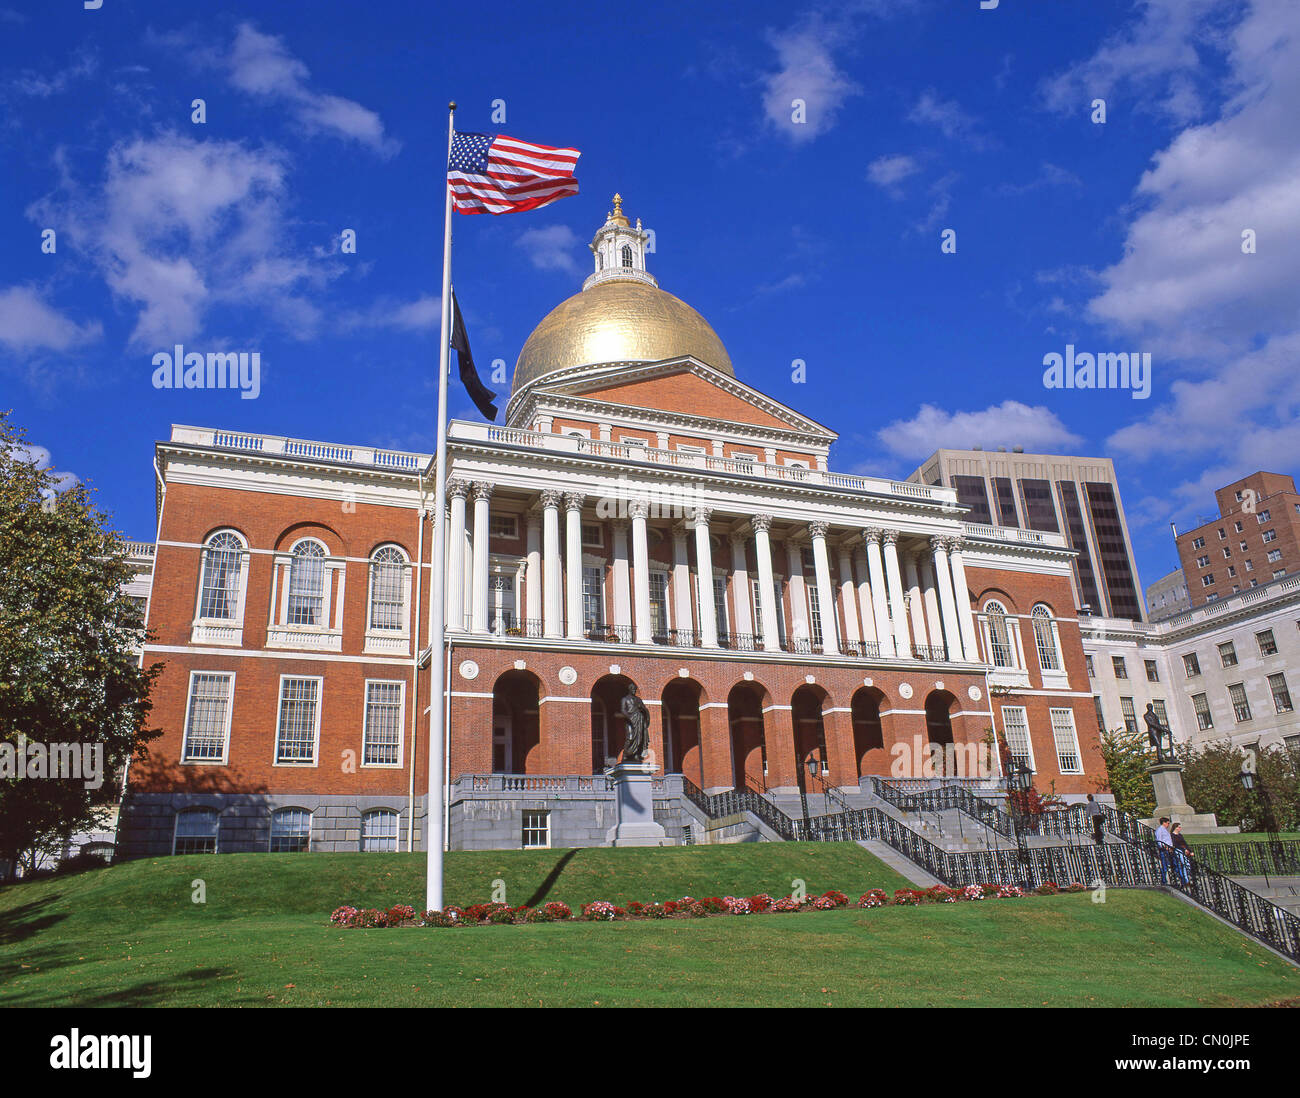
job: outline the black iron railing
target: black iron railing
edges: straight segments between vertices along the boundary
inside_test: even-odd
[[[1194,862],[1230,876],[1248,876],[1300,874],[1300,840],[1280,840],[1276,842],[1256,841],[1233,841],[1222,843],[1193,844]]]
[[[880,647],[878,642],[872,641],[846,641],[841,645],[844,654],[862,658],[880,658]]]
[[[962,786],[946,783],[934,789],[907,793],[888,780],[872,777],[873,790],[877,796],[902,810],[960,811],[978,823],[1009,839],[1015,838],[1011,818],[995,803],[977,796]]]
[[[719,646],[724,649],[746,651],[753,651],[761,647],[761,637],[754,634],[742,633],[725,633],[718,636]]]
[[[947,660],[947,653],[944,647],[912,644],[911,648],[912,654],[915,659],[932,662],[943,662]]]
[[[588,622],[585,627],[587,638],[594,641],[610,643],[633,643],[633,628],[629,625],[616,625],[594,622]]]

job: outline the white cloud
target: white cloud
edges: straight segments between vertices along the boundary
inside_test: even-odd
[[[870,182],[890,192],[897,198],[901,193],[897,185],[919,171],[919,166],[913,157],[901,154],[880,156],[868,166],[867,177]]]
[[[582,270],[575,255],[582,249],[582,243],[574,231],[566,225],[553,225],[528,229],[521,234],[517,242],[535,268],[543,270],[557,270],[572,274],[580,274]]]
[[[40,72],[33,70],[25,70],[6,82],[5,90],[14,92],[20,95],[44,99],[61,93],[75,82],[95,76],[98,70],[98,59],[88,52],[79,52],[67,67],[50,72]],[[5,17],[0,11],[0,22]]]
[[[238,27],[233,45],[225,64],[231,85],[249,94],[283,101],[291,105],[298,119],[310,129],[359,142],[386,156],[394,154],[400,145],[385,136],[383,124],[377,113],[351,100],[317,91],[311,85],[308,67],[288,52],[281,38],[264,34],[245,22]]]
[[[923,404],[912,419],[894,421],[876,432],[876,438],[892,453],[903,458],[921,460],[940,447],[967,448],[978,445],[986,448],[1022,445],[1028,452],[1054,452],[1080,445],[1083,440],[1067,428],[1052,411],[1044,406],[1030,406],[1014,400],[1008,400],[979,411],[967,412],[949,412],[931,404]]]
[[[118,144],[108,151],[103,189],[89,192],[69,179],[65,193],[35,203],[28,213],[43,224],[65,223],[73,244],[91,255],[113,293],[139,310],[130,342],[153,347],[187,339],[202,331],[206,312],[216,304],[255,306],[269,311],[294,338],[312,338],[322,317],[312,298],[338,271],[337,265],[294,253],[287,242],[283,207],[288,169],[285,157],[275,149],[253,149],[232,141],[200,141],[171,133],[147,139],[139,138]]]
[[[0,345],[14,352],[52,351],[63,352],[99,339],[102,335],[102,325],[97,321],[80,325],[53,309],[32,287],[14,286],[7,289],[0,289]]]
[[[13,445],[8,448],[8,454],[12,460],[31,463],[39,470],[49,470],[52,462],[52,455],[48,448],[34,444]],[[51,470],[55,483],[55,491],[61,493],[79,483],[77,475],[68,471]]]
[[[933,88],[922,93],[908,116],[908,120],[916,124],[935,126],[950,140],[962,141],[977,149],[989,147],[990,141],[980,130],[977,120],[954,101],[943,101]]]
[[[1041,166],[1038,174],[1028,182],[1023,184],[1003,183],[994,189],[994,193],[1007,196],[1017,197],[1046,187],[1063,187],[1080,188],[1083,184],[1082,180],[1074,173],[1049,162],[1044,162]]]
[[[849,42],[850,33],[813,16],[801,26],[777,33],[769,31],[768,40],[777,53],[779,68],[763,77],[763,103],[766,122],[795,142],[811,140],[833,127],[839,111],[847,99],[861,93],[862,89],[840,69],[832,54],[832,49]],[[795,100],[804,101],[804,122],[794,122]]]
[[[381,300],[362,313],[352,313],[344,316],[341,325],[344,330],[352,330],[369,328],[405,331],[425,331],[437,328],[441,325],[441,295],[425,295],[407,302],[402,302],[385,299]]]
[[[1182,123],[1199,117],[1204,108],[1192,78],[1200,74],[1203,51],[1221,46],[1224,35],[1216,28],[1220,16],[1238,6],[1239,0],[1139,0],[1139,17],[1128,27],[1110,36],[1092,56],[1045,82],[1042,91],[1048,108],[1062,112],[1086,114],[1093,98],[1122,96],[1126,111],[1154,110]],[[1284,8],[1288,0],[1264,0],[1271,7]]]
[[[1129,225],[1122,258],[1100,274],[1101,290],[1088,305],[1093,316],[1153,355],[1155,393],[1166,398],[1142,419],[1115,432],[1108,444],[1125,453],[1154,460],[1171,458],[1213,464],[1226,480],[1258,468],[1286,469],[1300,463],[1300,370],[1300,323],[1295,304],[1300,277],[1300,148],[1295,141],[1295,108],[1300,99],[1300,25],[1284,4],[1255,4],[1232,29],[1226,87],[1232,92],[1216,119],[1184,129],[1157,156],[1138,184],[1136,210]],[[1173,491],[1171,504],[1204,486],[1200,477]],[[1243,254],[1241,233],[1255,230],[1257,254]]]

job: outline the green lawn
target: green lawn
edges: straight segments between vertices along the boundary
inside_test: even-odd
[[[378,906],[421,901],[423,862],[421,855],[256,855],[159,858],[0,890],[0,1005],[547,1005],[1253,1005],[1300,997],[1300,971],[1193,909],[1161,893],[1110,890],[1105,904],[1092,904],[1089,894],[952,905],[649,922],[362,931],[331,928],[326,917],[339,902]],[[907,882],[853,844],[747,844],[673,849],[452,853],[447,864],[447,900],[465,903],[488,899],[494,878],[505,880],[509,902],[664,899],[682,895],[786,893],[797,876],[812,893],[838,887],[854,897],[871,887],[902,888]],[[207,903],[190,902],[195,878],[206,883]]]
[[[1254,841],[1259,842],[1268,841],[1269,837],[1266,833],[1241,833],[1232,834],[1186,835],[1187,840],[1190,845],[1203,844],[1213,844]],[[1278,837],[1282,839],[1300,839],[1300,832],[1281,832]]]

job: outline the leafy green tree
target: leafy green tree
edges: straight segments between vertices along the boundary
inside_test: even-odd
[[[1243,825],[1252,832],[1265,830],[1264,803],[1258,793],[1247,793],[1239,779],[1248,757],[1244,750],[1226,741],[1188,751],[1184,757],[1184,787],[1189,801],[1198,811],[1213,812],[1221,825]],[[1255,753],[1255,772],[1265,789],[1279,830],[1293,830],[1300,826],[1300,769],[1296,753],[1278,746],[1263,749]]]
[[[1099,781],[1097,787],[1099,792],[1114,794],[1117,809],[1139,818],[1149,818],[1155,810],[1154,789],[1146,768],[1154,758],[1145,734],[1122,726],[1116,729],[1103,731],[1101,735],[1101,748],[1107,776]]]
[[[121,536],[108,527],[109,516],[93,507],[90,491],[80,484],[59,494],[60,477],[36,461],[25,433],[12,425],[8,412],[0,412],[0,775],[0,854],[14,873],[19,865],[33,867],[42,853],[59,849],[75,831],[95,828],[118,798],[120,776],[129,760],[147,755],[146,744],[161,733],[146,727],[151,707],[149,690],[162,665],[141,668],[138,651],[145,638],[142,610],[122,590],[133,575]],[[25,739],[27,745],[71,744],[85,760],[81,745],[102,745],[103,779],[96,789],[83,777],[29,776],[31,768],[14,769],[32,754],[19,748]]]

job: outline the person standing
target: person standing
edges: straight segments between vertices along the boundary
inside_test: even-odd
[[[1093,840],[1101,844],[1104,840],[1102,832],[1103,816],[1101,807],[1096,801],[1092,793],[1087,794],[1086,813],[1090,820],[1093,831]]]
[[[1168,873],[1173,845],[1171,833],[1169,829],[1170,819],[1166,817],[1161,817],[1155,835],[1157,850],[1160,861],[1161,881],[1162,885],[1168,885]]]
[[[1174,865],[1181,880],[1184,885],[1190,884],[1189,873],[1193,864],[1194,853],[1182,833],[1182,823],[1174,823],[1171,832],[1171,837],[1174,850]]]

